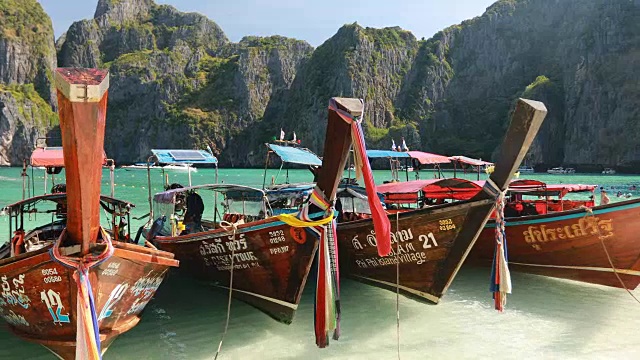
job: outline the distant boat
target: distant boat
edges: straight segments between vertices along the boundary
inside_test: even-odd
[[[602,174],[607,175],[611,175],[616,174],[616,171],[614,169],[610,168],[605,168],[602,172]]]
[[[547,170],[547,173],[552,174],[560,175],[561,174],[573,174],[576,172],[574,168],[566,168],[566,169],[562,167],[557,167]]]
[[[534,173],[535,171],[533,167],[524,165],[526,166],[521,166],[518,168],[518,172],[523,173]]]

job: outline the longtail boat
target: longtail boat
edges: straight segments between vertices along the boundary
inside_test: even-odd
[[[472,182],[455,182],[477,192],[472,198],[451,203],[423,204],[418,208],[402,211],[387,210],[388,218],[392,225],[392,250],[390,256],[381,256],[376,250],[376,232],[370,218],[338,223],[338,239],[342,273],[357,280],[387,289],[398,290],[407,295],[437,303],[450,285],[493,210],[496,202],[507,187],[512,175],[524,157],[546,114],[546,108],[541,102],[519,99],[500,152],[495,171],[479,192]],[[405,182],[401,187],[416,184],[418,189],[429,185],[428,181]]]
[[[12,332],[24,339],[41,344],[62,359],[98,359],[120,333],[128,331],[140,321],[140,314],[161,283],[169,267],[178,265],[172,254],[147,247],[114,241],[106,230],[100,226],[100,211],[101,207],[100,186],[102,174],[103,148],[109,78],[107,70],[60,68],[54,74],[57,92],[66,177],[66,194],[46,195],[50,197],[60,196],[66,199],[64,225],[51,228],[34,229],[41,237],[56,241],[31,252],[25,245],[28,236],[22,227],[27,205],[36,203],[45,198],[28,199],[9,208],[15,215],[16,231],[11,240],[12,256],[0,261],[0,279],[2,286],[0,297],[0,314],[7,322]],[[117,206],[124,203],[110,201]]]
[[[333,203],[351,144],[352,131],[361,132],[360,121],[364,105],[360,99],[332,98],[330,102],[324,152],[320,168],[315,172],[317,184],[307,203],[297,214],[272,214],[267,196],[263,190],[236,185],[218,184],[172,189],[155,195],[152,222],[145,226],[144,233],[158,248],[175,253],[177,258],[183,260],[183,269],[198,278],[205,279],[218,286],[225,288],[231,287],[234,296],[258,308],[281,322],[290,323],[294,315],[315,254],[319,252],[315,315],[316,344],[321,347],[328,346],[329,332],[334,331],[334,339],[339,336],[339,295]],[[202,197],[207,189],[222,194],[223,214],[218,215],[215,196],[206,196],[209,212]],[[212,218],[204,219],[209,213]]]
[[[615,287],[634,289],[640,284],[640,217],[640,199],[636,199],[596,206],[592,196],[584,200],[566,199],[566,194],[583,192],[593,194],[595,185],[571,184],[547,184],[534,180],[519,180],[511,183],[509,190],[509,202],[505,207],[506,222],[505,231],[508,244],[508,254],[510,267],[516,271]],[[490,264],[492,256],[491,240],[494,229],[490,223],[481,234],[469,257],[470,262],[477,264]]]

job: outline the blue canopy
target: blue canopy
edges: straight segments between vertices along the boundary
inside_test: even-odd
[[[367,157],[372,158],[407,158],[412,157],[407,153],[409,152],[402,152],[387,150],[367,150]]]
[[[322,160],[315,154],[309,150],[301,148],[277,145],[273,144],[267,144],[267,146],[279,156],[283,162],[293,163],[305,165],[319,166],[322,165]]]
[[[157,157],[158,163],[169,164],[217,164],[218,159],[206,150],[185,150],[171,149],[167,150],[163,149],[151,149],[152,153]]]

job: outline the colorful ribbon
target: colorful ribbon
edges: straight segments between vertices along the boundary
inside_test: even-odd
[[[76,269],[73,275],[77,287],[76,354],[76,359],[84,359],[97,360],[101,359],[101,350],[100,333],[91,283],[89,277],[89,270],[103,262],[113,255],[114,249],[109,236],[101,227],[100,229],[104,242],[106,246],[104,251],[98,255],[87,254],[81,258],[62,255],[59,249],[62,240],[66,234],[66,230],[61,234],[56,243],[50,250],[50,255],[53,260],[67,267]]]
[[[391,251],[391,240],[390,235],[391,229],[390,222],[378,198],[376,188],[371,169],[366,153],[366,147],[361,122],[348,113],[338,108],[333,99],[330,102],[329,109],[336,112],[342,119],[351,125],[351,134],[354,147],[356,178],[360,178],[362,176],[366,191],[376,236],[378,254],[382,257],[389,255]]]
[[[504,209],[505,203],[505,193],[501,192],[497,199],[496,208],[495,246],[493,263],[492,266],[490,291],[493,293],[494,305],[496,310],[502,312],[506,303],[507,294],[511,293],[512,287],[510,274],[508,266],[507,247],[505,229]]]

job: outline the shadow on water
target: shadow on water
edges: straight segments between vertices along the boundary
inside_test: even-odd
[[[240,301],[233,301],[229,327],[219,359],[274,358],[299,358],[314,359],[340,356],[342,344],[353,338],[353,334],[369,333],[373,327],[378,331],[394,326],[395,305],[393,296],[381,296],[374,294],[380,291],[357,283],[347,281],[342,285],[343,311],[348,315],[342,322],[343,335],[339,341],[332,341],[329,349],[321,350],[316,348],[314,341],[313,318],[313,299],[315,279],[309,279],[292,325],[281,324],[254,308]],[[141,359],[200,359],[213,358],[223,331],[226,317],[227,292],[173,272],[143,315],[142,323],[118,339],[106,354],[105,359],[129,359],[133,357]],[[353,320],[367,315],[369,311],[385,315],[383,320],[377,317],[365,322]],[[371,292],[376,301],[361,305],[360,297]],[[376,349],[363,349],[365,355]]]

